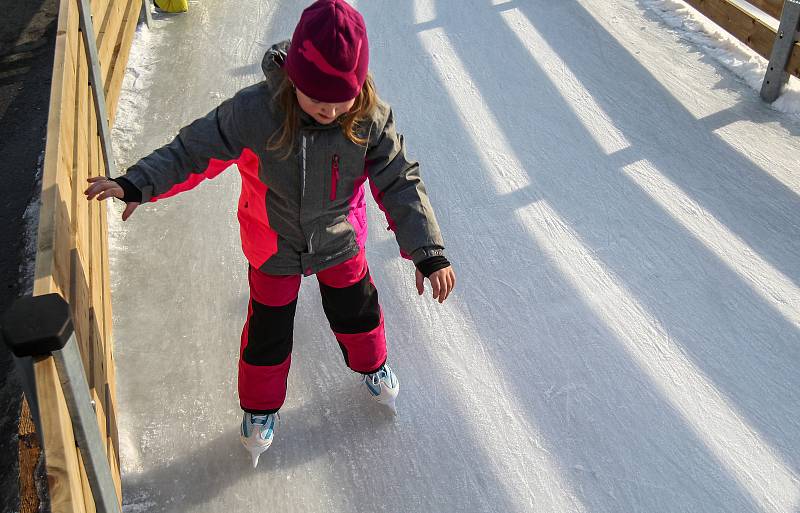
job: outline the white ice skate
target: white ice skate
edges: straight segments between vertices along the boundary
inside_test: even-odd
[[[260,455],[270,447],[273,439],[274,429],[276,414],[267,414],[261,415],[245,412],[242,420],[240,434],[240,439],[245,448],[250,452],[252,459],[253,467],[256,469]]]
[[[385,364],[375,373],[364,375],[363,381],[371,397],[378,402],[389,407],[396,416],[397,412],[395,403],[399,390],[399,381],[389,365]]]

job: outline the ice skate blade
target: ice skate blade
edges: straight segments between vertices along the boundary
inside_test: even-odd
[[[250,453],[253,466],[253,468],[257,468],[260,456],[270,448],[271,442],[268,445],[252,447],[248,446],[246,442],[243,439],[242,442],[246,450]]]
[[[268,446],[264,447],[254,448],[247,448],[251,456],[253,467],[254,469],[257,468],[260,456],[270,447]]]
[[[373,398],[377,403],[382,405],[390,409],[393,415],[397,416],[396,397],[391,397],[384,399],[380,399],[377,397]]]

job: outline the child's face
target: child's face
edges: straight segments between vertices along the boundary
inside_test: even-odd
[[[297,98],[301,109],[321,124],[330,124],[343,114],[347,113],[351,109],[355,102],[355,98],[346,102],[334,103],[327,103],[318,101],[309,97],[302,93],[299,89],[295,89]]]

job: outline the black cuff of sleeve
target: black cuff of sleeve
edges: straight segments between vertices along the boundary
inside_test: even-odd
[[[243,408],[242,409],[243,411],[255,415],[260,415],[275,414],[280,410],[278,409],[256,410],[253,409]]]
[[[450,263],[445,256],[433,256],[419,262],[416,267],[425,277],[428,277],[435,272],[450,266]]]
[[[142,193],[140,189],[127,179],[123,177],[112,178],[111,180],[117,183],[123,190],[124,194],[123,201],[127,203],[133,202],[142,203]]]

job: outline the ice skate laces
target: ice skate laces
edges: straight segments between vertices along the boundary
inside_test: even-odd
[[[258,424],[263,426],[267,423],[269,416],[269,414],[265,414],[263,415],[252,415],[251,420],[253,424]]]
[[[278,412],[272,414],[251,414],[251,423],[255,425],[256,424],[263,426],[266,426],[268,422],[271,415],[274,415],[276,419],[276,423],[280,420],[280,416]]]
[[[391,381],[389,378],[389,374],[384,364],[377,372],[370,374],[364,375],[362,378],[362,382],[366,383],[367,381],[371,382],[373,386],[379,386],[382,380],[386,379],[385,380],[391,388]]]

